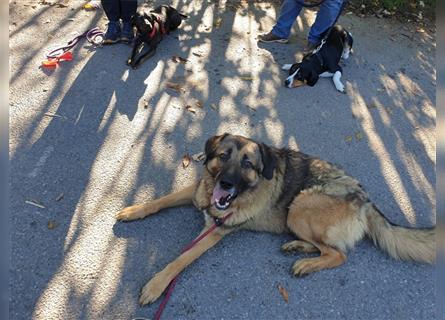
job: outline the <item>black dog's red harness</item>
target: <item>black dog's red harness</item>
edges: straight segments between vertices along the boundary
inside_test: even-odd
[[[157,31],[156,24],[157,23],[159,27],[159,29],[162,35],[166,34],[167,32],[161,19],[159,15],[153,14],[154,18],[155,18],[154,21],[152,30],[149,34],[149,37],[152,38],[153,38]]]

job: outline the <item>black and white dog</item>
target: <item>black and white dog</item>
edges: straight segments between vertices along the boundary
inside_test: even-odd
[[[284,64],[282,67],[283,70],[289,70],[289,75],[285,81],[285,86],[289,88],[299,87],[305,85],[314,86],[320,77],[332,77],[336,89],[340,92],[345,93],[344,86],[340,80],[342,73],[342,69],[339,64],[341,58],[348,59],[353,43],[353,39],[351,34],[339,25],[334,25],[326,38],[311,52],[305,55],[300,63],[288,64]]]
[[[163,38],[164,35],[178,28],[182,21],[182,20],[187,18],[187,16],[179,12],[173,7],[166,5],[162,5],[152,9],[142,7],[138,8],[137,12],[131,19],[132,26],[136,28],[136,36],[135,38],[132,52],[126,63],[134,69],[137,68],[140,64],[148,58],[154,55],[157,47]],[[148,47],[146,51],[138,56],[138,53],[142,50],[145,45]]]

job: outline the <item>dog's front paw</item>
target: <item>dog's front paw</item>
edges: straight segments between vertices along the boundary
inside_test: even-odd
[[[144,305],[152,303],[158,299],[169,284],[169,281],[163,276],[162,272],[157,274],[142,288],[141,293],[139,300],[140,305]]]
[[[141,219],[150,214],[157,212],[159,210],[153,205],[148,204],[150,205],[136,205],[124,208],[116,214],[116,219],[119,221],[129,221],[139,219]]]
[[[302,259],[295,262],[292,268],[292,272],[294,276],[298,277],[302,277],[311,273],[318,270],[317,265],[314,261],[316,259],[308,258],[304,258],[306,259]]]
[[[339,91],[341,93],[346,94],[345,86],[341,83],[337,83],[339,84],[335,84],[337,91]]]

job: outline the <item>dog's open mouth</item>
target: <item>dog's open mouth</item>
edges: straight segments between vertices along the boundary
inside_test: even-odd
[[[214,188],[212,198],[212,202],[218,210],[224,210],[228,208],[233,200],[236,198],[237,194],[235,188],[233,187],[227,190],[222,188],[218,182]]]

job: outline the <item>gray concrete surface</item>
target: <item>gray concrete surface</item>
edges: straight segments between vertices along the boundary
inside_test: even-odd
[[[11,220],[10,319],[131,319],[138,316],[151,319],[159,303],[141,308],[136,302],[142,285],[179,254],[182,247],[196,236],[202,225],[201,215],[191,207],[172,209],[138,222],[115,224],[114,213],[124,206],[150,199],[180,188],[199,175],[201,164],[193,163],[186,169],[182,168],[182,155],[200,153],[208,136],[226,131],[250,136],[274,145],[294,147],[337,163],[359,179],[377,205],[392,221],[407,226],[432,226],[435,222],[435,30],[374,18],[359,18],[352,14],[343,15],[339,22],[351,31],[355,39],[355,53],[343,65],[347,95],[337,93],[330,79],[321,79],[315,88],[287,89],[282,86],[285,75],[279,65],[297,60],[314,13],[307,10],[295,25],[289,45],[256,45],[256,34],[271,29],[278,9],[268,4],[227,5],[195,1],[172,1],[191,18],[162,42],[156,55],[135,72],[123,64],[131,48],[124,45],[95,49],[84,41],[74,49],[74,61],[64,62],[54,71],[40,70],[39,65],[47,48],[68,41],[74,35],[94,26],[105,27],[102,12],[82,12],[80,1],[68,1],[66,9],[27,1],[10,1],[10,100]],[[394,261],[365,240],[349,253],[347,262],[341,267],[297,279],[290,275],[291,264],[303,255],[285,256],[278,250],[291,236],[241,232],[229,236],[181,274],[179,283],[163,315],[168,319],[433,319],[435,307],[434,266]],[[181,95],[164,87],[167,81],[184,83],[185,89]],[[184,109],[187,104],[193,105],[200,100],[204,106],[194,114]],[[285,303],[277,288],[280,284],[289,291],[289,303]],[[191,60],[185,64],[175,63],[170,59],[175,54]],[[40,202],[44,209],[24,201]]]

